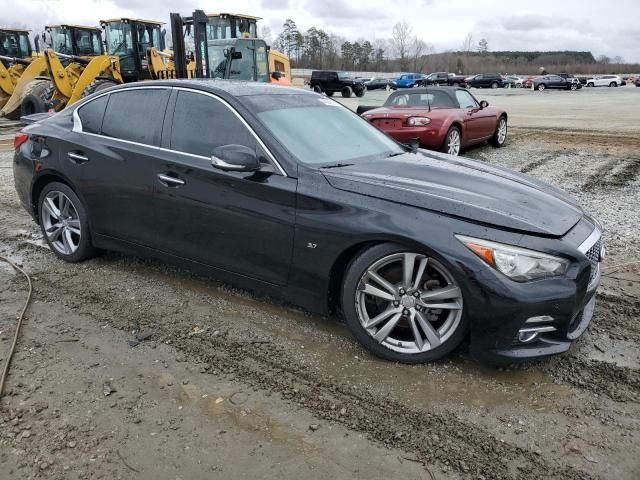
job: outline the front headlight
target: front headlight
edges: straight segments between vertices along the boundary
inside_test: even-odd
[[[515,281],[521,282],[536,279],[561,275],[565,273],[569,265],[568,260],[543,253],[518,247],[460,235],[456,235],[456,238],[488,264]]]

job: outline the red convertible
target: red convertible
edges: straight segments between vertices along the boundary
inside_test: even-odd
[[[462,149],[488,140],[496,147],[504,146],[507,135],[507,113],[497,107],[490,107],[486,101],[478,102],[467,89],[452,87],[432,87],[398,91],[390,95],[382,107],[359,107],[358,112],[368,121],[400,142],[408,144],[417,143],[423,147],[441,151],[457,156]]]

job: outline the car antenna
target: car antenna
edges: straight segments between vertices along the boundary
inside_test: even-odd
[[[427,93],[427,95],[428,109],[429,114],[431,111],[431,104],[428,90]]]

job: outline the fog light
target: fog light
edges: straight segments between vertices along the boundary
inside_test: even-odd
[[[546,315],[542,315],[544,316],[539,316],[531,317],[525,321],[527,324],[544,323],[548,323],[554,321],[553,317]]]
[[[556,327],[549,325],[544,326],[532,327],[526,327],[519,330],[517,337],[518,342],[523,343],[530,343],[534,341],[542,333],[546,333],[556,331]],[[532,317],[535,318],[541,318],[539,317]],[[527,322],[529,322],[530,318]]]

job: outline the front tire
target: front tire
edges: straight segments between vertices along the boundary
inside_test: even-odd
[[[458,156],[460,152],[461,148],[461,132],[459,128],[453,125],[449,130],[445,138],[442,151],[451,155]]]
[[[577,84],[573,83],[570,86],[570,90],[574,91],[578,89]]]
[[[609,85],[609,87],[616,87],[618,86],[616,82],[611,82]]]
[[[494,82],[491,84],[491,88],[493,89],[497,89],[499,86],[500,85],[496,82]]]
[[[491,140],[491,144],[496,148],[500,148],[504,146],[506,142],[508,130],[507,120],[505,116],[501,116],[496,127],[496,130]]]
[[[365,89],[362,89],[355,92],[357,97],[360,98],[362,98],[365,94]]]
[[[587,82],[587,87],[594,87],[594,83],[593,82],[589,82],[588,84]]]
[[[94,255],[95,251],[92,245],[88,225],[88,218],[86,210],[80,199],[68,185],[57,182],[53,182],[46,185],[40,195],[38,205],[38,217],[42,232],[50,248],[56,256],[68,262],[80,262]]]
[[[328,97],[332,97],[334,93],[333,91],[326,91],[325,93]]]
[[[318,85],[314,85],[312,88],[315,93],[322,94],[322,90],[320,86]]]
[[[538,91],[544,91],[546,89],[546,85],[542,83],[538,85],[537,88]]]
[[[346,86],[341,90],[341,94],[343,98],[350,98],[352,95],[353,91],[350,86]]]
[[[458,283],[442,261],[423,253],[414,251],[397,244],[386,243],[369,248],[354,259],[347,271],[342,291],[342,305],[346,323],[357,340],[370,352],[387,360],[406,363],[421,363],[440,359],[458,347],[466,335],[467,325],[463,312],[463,295]]]

